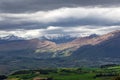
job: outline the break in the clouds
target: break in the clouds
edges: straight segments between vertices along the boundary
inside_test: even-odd
[[[22,37],[26,37],[30,38],[33,37],[33,38],[42,36],[47,35],[63,35],[67,34],[68,35],[72,35],[77,36],[75,35],[84,36],[96,33],[97,34],[104,34],[111,31],[120,29],[120,7],[119,5],[120,1],[118,0],[73,0],[0,0],[0,36],[5,36],[11,34]]]
[[[27,39],[36,38],[40,38],[44,36],[45,37],[49,37],[47,38],[53,37],[57,37],[67,35],[74,37],[83,37],[88,36],[94,34],[102,35],[115,30],[120,29],[120,27],[118,26],[112,26],[108,27],[106,26],[102,27],[104,26],[98,28],[94,26],[93,28],[93,25],[91,29],[91,26],[83,26],[69,27],[70,28],[64,27],[66,28],[62,27],[54,26],[49,26],[49,27],[45,29],[41,29],[27,30],[22,30],[24,29],[20,30],[8,30],[4,31],[6,30],[1,30],[0,33],[0,37],[8,36],[9,35],[13,35],[21,37]]]

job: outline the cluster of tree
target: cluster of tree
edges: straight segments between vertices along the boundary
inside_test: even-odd
[[[101,77],[109,77],[118,76],[118,74],[112,73],[98,73],[100,74],[96,74],[94,77],[94,78]]]
[[[118,64],[108,64],[104,65],[99,66],[102,68],[106,68],[111,67],[118,66]]]
[[[60,69],[46,69],[32,70],[23,70],[12,73],[11,75],[15,75],[26,74],[31,74],[29,73],[34,74],[36,73],[43,74],[56,73],[76,73],[80,74],[81,73],[85,73],[86,71],[81,68],[72,69],[62,68]]]
[[[0,75],[0,80],[3,80],[7,78],[8,77],[4,75]]]
[[[17,71],[11,74],[12,75],[27,74],[29,74],[29,73],[33,74],[37,72],[39,72],[41,74],[49,74],[50,72],[57,73],[57,69],[41,69],[37,70],[25,70]]]

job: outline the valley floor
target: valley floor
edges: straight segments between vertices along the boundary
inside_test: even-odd
[[[120,66],[111,66],[107,67],[109,66],[105,67],[107,66],[103,66],[100,68],[62,68],[54,69],[56,68],[51,69],[47,69],[31,70],[23,70],[15,72],[11,74],[7,77],[7,80],[120,80]]]

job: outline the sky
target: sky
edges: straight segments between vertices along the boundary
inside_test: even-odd
[[[120,0],[0,0],[0,37],[6,36],[9,35],[15,35],[20,37],[29,38],[38,38],[42,36],[51,36],[68,35],[81,37],[82,36],[87,36],[93,34],[97,34],[101,35],[115,30],[119,30],[120,28]]]

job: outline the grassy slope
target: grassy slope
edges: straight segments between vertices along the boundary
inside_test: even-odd
[[[120,66],[115,66],[115,67],[99,68],[69,68],[53,69],[48,69],[32,70],[26,70],[15,72],[15,73],[8,76],[8,80],[33,80],[33,78],[38,77],[42,78],[46,78],[50,77],[54,79],[52,80],[114,80],[116,79],[112,79],[115,77],[119,75],[120,75]]]

